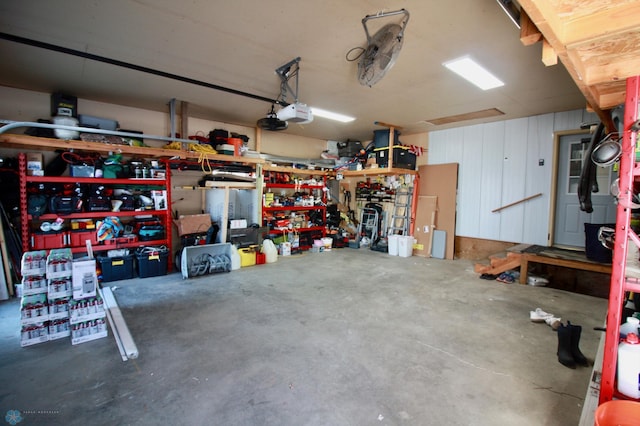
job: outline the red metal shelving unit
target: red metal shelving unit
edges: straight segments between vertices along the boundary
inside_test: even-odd
[[[627,78],[624,120],[624,131],[622,137],[622,154],[620,159],[619,182],[620,195],[617,210],[615,233],[615,245],[613,253],[613,257],[605,340],[599,398],[599,404],[615,399],[630,399],[616,391],[616,372],[619,338],[619,333],[623,308],[626,292],[640,292],[640,280],[627,276],[626,272],[627,258],[629,244],[635,244],[640,247],[640,237],[630,228],[631,210],[630,205],[633,194],[633,185],[636,180],[640,180],[640,169],[635,162],[635,149],[637,141],[637,132],[632,130],[632,125],[638,120],[640,87],[640,76]]]
[[[171,172],[167,163],[165,167],[165,179],[114,179],[83,177],[28,176],[26,157],[25,153],[19,153],[18,159],[20,182],[19,181],[22,248],[24,252],[29,251],[31,237],[30,222],[36,219],[27,213],[27,183],[73,183],[100,184],[112,186],[155,186],[162,187],[166,192],[167,209],[162,210],[127,211],[117,212],[84,212],[61,215],[47,213],[39,216],[37,220],[55,220],[58,216],[67,219],[94,218],[103,218],[107,216],[127,217],[142,216],[140,215],[160,217],[165,229],[165,238],[151,241],[141,241],[112,244],[100,244],[92,246],[94,251],[102,251],[120,248],[134,248],[143,246],[164,245],[171,250],[172,244],[171,186],[170,182]],[[70,247],[73,253],[86,253],[86,247]],[[172,269],[171,255],[169,256],[168,265],[168,272]]]

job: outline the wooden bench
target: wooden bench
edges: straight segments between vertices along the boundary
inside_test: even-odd
[[[539,263],[589,271],[611,274],[611,265],[597,263],[586,261],[564,259],[527,253],[522,253],[520,260],[520,284],[527,284],[528,268],[529,263]]]

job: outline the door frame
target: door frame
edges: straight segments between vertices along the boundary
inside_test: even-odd
[[[576,250],[575,247],[556,245],[553,244],[555,233],[555,224],[557,199],[557,191],[558,177],[560,141],[561,137],[580,134],[593,133],[588,129],[574,129],[572,130],[555,131],[554,134],[553,150],[552,167],[552,175],[550,193],[550,207],[549,214],[547,246],[552,247],[564,248],[572,250]]]

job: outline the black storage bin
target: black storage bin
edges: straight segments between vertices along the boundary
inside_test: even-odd
[[[375,148],[388,148],[389,144],[389,140],[390,130],[388,129],[383,129],[379,130],[374,130],[374,136],[373,140]],[[400,133],[398,130],[394,130],[394,145],[399,145],[400,143],[399,139]]]
[[[598,262],[603,263],[611,264],[613,251],[603,246],[598,238],[598,234],[601,227],[607,227],[615,230],[615,224],[597,224],[585,223],[585,254],[587,259]]]
[[[165,249],[158,251],[136,251],[138,276],[142,278],[166,275],[167,271],[169,251]]]
[[[393,146],[393,168],[398,168],[415,170],[416,166],[416,155],[410,151],[410,147],[398,146]],[[374,149],[376,156],[376,162],[379,168],[383,168],[388,166],[388,162],[389,154],[388,156],[389,147],[384,148],[378,148]]]
[[[359,154],[364,148],[360,141],[354,141],[348,140],[344,142],[338,142],[337,144],[339,157],[353,157]]]
[[[117,257],[97,256],[96,258],[100,266],[102,273],[102,282],[109,282],[134,278],[134,256],[131,254],[124,256]]]

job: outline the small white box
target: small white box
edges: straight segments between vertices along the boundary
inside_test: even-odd
[[[95,259],[89,259],[85,260],[74,260],[73,263],[72,273],[73,291],[73,299],[81,299],[89,297],[95,297],[96,295],[97,284],[96,263]]]
[[[230,220],[230,224],[229,229],[240,229],[247,228],[247,220],[245,219],[237,219],[233,220]]]
[[[292,244],[289,242],[284,242],[280,244],[280,255],[285,256],[290,256],[291,254]]]

